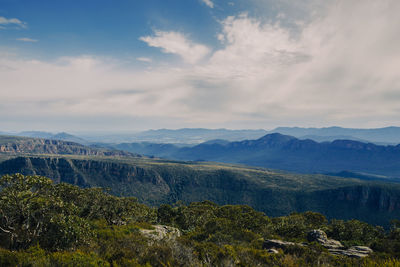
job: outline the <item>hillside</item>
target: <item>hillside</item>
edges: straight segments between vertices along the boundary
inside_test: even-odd
[[[130,144],[122,144],[113,146],[118,149],[150,155],[181,160],[199,160],[234,163],[305,173],[337,173],[345,171],[355,173],[360,173],[373,179],[385,178],[400,178],[400,145],[394,146],[384,146],[348,140],[336,140],[332,142],[324,142],[320,143],[310,140],[301,140],[294,137],[276,133],[266,135],[260,139],[223,143],[225,142],[205,143],[191,147],[161,149],[163,145],[149,144],[134,145]]]
[[[146,159],[148,158],[124,158],[73,156],[33,156],[29,157],[17,157],[0,162],[0,174],[22,173],[28,175],[41,175],[52,178],[55,182],[65,182],[74,184],[84,187],[101,187],[110,188],[110,192],[116,195],[127,196],[134,196],[144,203],[154,205],[177,202],[190,203],[196,201],[210,200],[220,204],[247,204],[258,210],[265,212],[269,216],[282,216],[290,213],[310,210],[320,212],[330,218],[350,219],[355,218],[369,222],[373,224],[387,225],[391,219],[400,219],[400,185],[387,183],[372,183],[355,179],[332,177],[320,175],[303,175],[230,165],[206,163],[180,162]]]
[[[272,218],[246,205],[218,205],[209,201],[195,202],[188,205],[179,204],[174,206],[164,204],[156,208],[143,205],[134,198],[115,197],[97,188],[85,189],[62,183],[58,184],[45,177],[16,174],[0,177],[0,253],[0,265],[5,267],[12,266],[147,266],[191,266],[195,267],[234,266],[275,266],[279,267],[300,266],[399,266],[400,223],[395,221],[387,231],[360,221],[327,220],[323,215],[314,212],[294,213],[288,216]]]

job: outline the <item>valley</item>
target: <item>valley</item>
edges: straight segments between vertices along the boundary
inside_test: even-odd
[[[174,161],[157,159],[124,157],[120,158],[101,156],[69,155],[26,155],[9,157],[0,163],[0,175],[16,173],[45,176],[51,178],[58,183],[63,182],[77,185],[81,187],[96,187],[109,188],[110,193],[120,196],[136,196],[140,202],[155,206],[166,203],[173,204],[177,202],[188,203],[207,200],[220,204],[246,204],[271,216],[283,216],[291,213],[311,210],[322,213],[329,218],[348,219],[358,219],[374,224],[387,226],[390,220],[400,218],[400,184],[371,182],[348,178],[343,178],[321,175],[312,175],[298,174],[266,169],[215,163]]]

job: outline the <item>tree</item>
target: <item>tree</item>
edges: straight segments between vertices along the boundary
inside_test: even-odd
[[[89,224],[83,219],[77,216],[77,207],[71,203],[65,202],[57,195],[55,188],[51,180],[47,178],[38,176],[24,176],[20,174],[14,175],[5,175],[0,180],[0,230],[10,249],[17,249],[26,248],[33,244],[37,243],[54,250],[71,246],[87,239],[90,234]]]

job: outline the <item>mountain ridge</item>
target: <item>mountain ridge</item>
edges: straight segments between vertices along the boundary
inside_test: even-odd
[[[129,156],[138,156],[128,152],[124,151],[120,151],[113,149],[98,148],[86,146],[81,144],[70,141],[56,140],[52,139],[34,138],[27,137],[5,136],[0,136],[0,153],[9,154],[19,154],[23,153],[28,154],[66,154],[85,155],[108,156],[120,156],[124,157]]]
[[[161,150],[162,144],[136,144],[138,150],[135,150],[135,144],[123,144],[112,146],[117,149],[125,150],[146,155],[180,160],[211,161],[242,164],[305,173],[335,173],[343,171],[348,171],[381,175],[394,178],[400,178],[400,166],[396,163],[400,162],[400,145],[379,145],[350,140],[337,140],[330,142],[317,142],[309,139],[303,140],[278,133],[272,133],[255,140],[248,140],[232,142],[224,142],[204,143],[190,147],[178,147],[171,145],[167,149]]]
[[[316,136],[315,140],[316,139],[321,139],[325,137],[330,137],[328,141],[332,141],[332,139],[339,139],[338,137],[342,136],[347,136],[352,140],[359,141],[363,141],[370,142],[378,144],[400,144],[400,127],[395,126],[391,126],[380,128],[368,128],[364,129],[360,128],[346,128],[335,126],[331,127],[316,128],[312,127],[311,128],[295,127],[278,127],[268,132],[269,133],[278,132],[282,134],[287,134],[299,138],[303,138],[309,136]]]

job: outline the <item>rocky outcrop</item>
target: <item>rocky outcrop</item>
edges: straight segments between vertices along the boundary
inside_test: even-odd
[[[374,252],[371,248],[364,246],[353,246],[348,249],[344,249],[343,245],[338,241],[333,239],[329,239],[324,231],[317,229],[318,230],[313,230],[308,233],[307,238],[309,242],[316,242],[320,244],[324,247],[327,248],[330,253],[335,255],[339,255],[357,258],[365,257]]]
[[[334,255],[344,256],[356,258],[361,258],[369,256],[374,251],[370,248],[365,246],[353,246],[347,249],[338,241],[333,239],[329,239],[324,231],[318,229],[308,232],[307,238],[309,242],[316,242],[328,249],[329,252]],[[290,242],[279,240],[269,239],[271,240],[265,240],[263,244],[263,249],[266,249],[270,254],[279,253],[276,249],[285,249],[292,246],[299,246],[303,247],[308,244]]]
[[[353,246],[346,250],[340,249],[329,249],[330,254],[339,255],[356,258],[363,258],[369,256],[374,251],[370,248],[365,246]]]
[[[174,239],[182,235],[179,229],[173,227],[162,225],[153,225],[153,229],[140,229],[140,232],[147,237],[151,239],[156,241],[165,240],[169,240]]]
[[[316,242],[320,244],[324,247],[330,249],[338,249],[343,248],[343,246],[339,241],[331,239],[328,239],[328,238],[325,232],[321,230],[312,230],[307,234],[307,238],[309,242]]]

